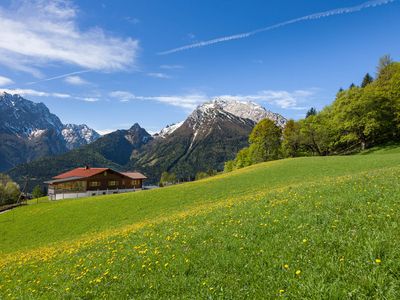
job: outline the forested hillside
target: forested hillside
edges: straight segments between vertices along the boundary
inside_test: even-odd
[[[351,84],[347,90],[340,89],[333,103],[319,112],[314,108],[310,109],[305,118],[297,121],[289,120],[283,130],[268,120],[259,123],[253,130],[249,138],[250,146],[241,150],[233,161],[228,161],[225,165],[226,171],[265,161],[288,157],[319,155],[319,156],[350,154],[387,143],[392,143],[400,140],[400,63],[392,61],[389,56],[383,56],[379,62],[375,80],[371,75],[366,74],[360,85]]]

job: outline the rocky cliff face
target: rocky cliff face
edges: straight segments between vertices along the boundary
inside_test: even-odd
[[[198,171],[222,170],[225,161],[233,159],[238,151],[247,145],[249,135],[256,123],[265,118],[270,118],[279,126],[284,126],[286,119],[279,115],[271,112],[255,103],[222,99],[215,99],[196,108],[183,122],[166,127],[158,134],[152,136],[136,123],[129,130],[119,130],[103,136],[89,144],[55,157],[38,160],[18,167],[9,172],[12,177],[27,175],[32,176],[43,181],[63,171],[87,164],[93,166],[107,166],[122,170],[137,170],[142,172],[149,178],[148,183],[157,183],[163,171],[174,172],[179,179],[186,180],[193,179]]]
[[[98,139],[100,136],[96,131],[90,128],[84,124],[79,125],[73,124],[65,124],[61,132],[63,137],[66,142],[66,145],[69,150],[71,150],[91,143]]]
[[[50,112],[48,108],[42,103],[35,103],[25,99],[19,95],[13,95],[3,92],[0,96],[0,171],[8,169],[21,163],[28,162],[34,159],[42,157],[56,155],[92,142],[98,138],[99,134],[85,125],[72,125],[74,124],[63,125],[59,118]]]
[[[144,170],[150,177],[158,179],[162,171],[169,171],[174,172],[181,178],[192,178],[199,171],[206,171],[210,169],[221,170],[225,161],[233,158],[239,150],[247,145],[248,137],[255,124],[263,119],[268,118],[274,121],[278,126],[283,127],[286,123],[286,119],[280,115],[269,111],[255,103],[217,98],[196,108],[185,121],[164,128],[159,134],[155,135],[155,139],[138,152],[132,156],[131,167]]]

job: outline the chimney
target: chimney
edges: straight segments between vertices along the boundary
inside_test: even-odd
[[[85,165],[84,169],[87,170],[91,168],[87,165]]]

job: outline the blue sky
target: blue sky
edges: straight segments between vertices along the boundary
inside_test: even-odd
[[[379,57],[387,53],[397,60],[400,55],[400,0],[377,0],[373,1],[351,0],[344,1],[296,0],[229,0],[194,0],[88,1],[41,0],[33,1],[20,0],[10,1],[0,0],[0,90],[21,93],[30,100],[44,103],[66,123],[84,123],[101,132],[128,127],[137,122],[152,133],[169,124],[181,121],[200,103],[221,95],[239,99],[256,101],[272,111],[281,113],[284,117],[299,119],[310,106],[321,108],[331,102],[339,88],[359,83],[366,72],[373,74]],[[246,33],[278,24],[283,25],[253,34]],[[178,49],[189,44],[188,49]]]

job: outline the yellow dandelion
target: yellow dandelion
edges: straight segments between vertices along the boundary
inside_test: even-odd
[[[279,294],[282,294],[286,291],[284,289],[280,289],[279,292]]]
[[[307,243],[308,240],[307,239],[303,239],[303,243]]]
[[[283,268],[284,266],[284,269],[289,269],[289,265],[288,264],[284,264]]]
[[[382,262],[381,259],[377,258],[375,259],[375,263],[380,264]]]
[[[301,274],[301,270],[297,270],[295,273],[296,275],[300,275]]]

